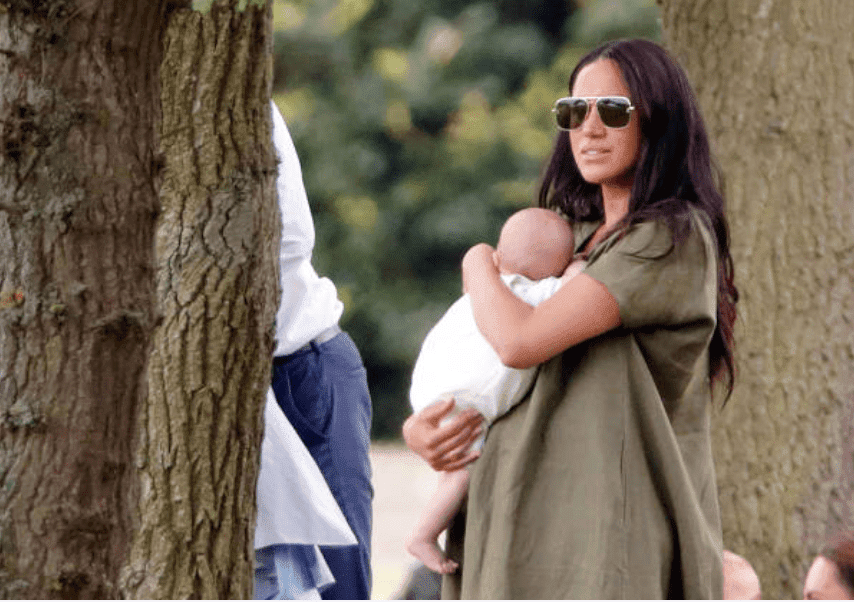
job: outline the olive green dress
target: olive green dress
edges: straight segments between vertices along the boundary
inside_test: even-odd
[[[709,231],[696,213],[691,213],[692,233],[670,253],[671,237],[664,223],[648,222],[632,227],[624,236],[613,235],[592,248],[585,273],[604,284],[619,304],[622,327],[569,349],[543,365],[529,397],[491,426],[481,457],[473,465],[461,555],[459,522],[449,535],[449,554],[463,561],[462,572],[445,580],[443,596],[481,599],[650,598],[722,598],[721,532],[709,429],[711,397],[708,375],[708,346],[716,323],[716,251]],[[574,228],[579,249],[599,224],[583,223]]]

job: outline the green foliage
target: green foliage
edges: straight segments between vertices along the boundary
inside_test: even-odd
[[[605,40],[631,36],[658,40],[660,36],[660,26],[658,10],[655,0],[589,0],[585,4],[585,10],[579,11],[566,24],[573,33],[573,37],[578,44],[593,47]]]
[[[193,0],[187,3],[189,8],[190,5],[193,10],[206,14],[212,9],[214,5],[218,5],[222,8],[228,8],[229,0]],[[247,7],[252,5],[259,6],[264,6],[268,0],[237,0],[236,7],[239,11],[244,11]]]
[[[657,36],[653,0],[591,1],[578,9],[564,0],[497,0],[477,2],[442,0],[325,0],[284,3],[278,0],[273,4],[275,99],[287,121],[299,153],[317,231],[314,267],[335,282],[346,307],[342,325],[354,337],[365,359],[374,403],[374,437],[396,437],[408,412],[409,375],[422,340],[429,328],[461,293],[459,263],[466,249],[479,241],[495,243],[501,223],[516,209],[534,203],[540,171],[555,139],[550,112],[553,100],[565,94],[568,74],[585,49],[604,38],[631,35]],[[602,19],[595,11],[608,9],[612,17]]]

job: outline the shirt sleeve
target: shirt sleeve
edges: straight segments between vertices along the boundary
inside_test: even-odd
[[[280,260],[284,265],[293,262],[310,261],[315,240],[314,225],[303,181],[300,162],[288,129],[275,103],[271,101],[273,128],[273,142],[279,162],[276,186],[282,221],[280,255]]]
[[[631,226],[623,236],[616,234],[593,249],[584,272],[603,284],[617,301],[623,326],[632,329],[647,327],[669,327],[709,320],[713,323],[716,319],[717,285],[716,254],[710,234],[697,215],[692,215],[690,232],[680,245],[673,246],[670,230],[663,221],[644,222]]]

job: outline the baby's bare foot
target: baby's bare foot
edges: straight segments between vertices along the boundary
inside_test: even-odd
[[[406,547],[407,551],[418,559],[426,566],[433,571],[439,574],[450,574],[455,572],[458,567],[458,563],[445,557],[444,553],[435,541],[425,540],[412,537],[407,542]]]

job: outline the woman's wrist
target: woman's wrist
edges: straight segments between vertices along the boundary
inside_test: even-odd
[[[481,292],[484,288],[490,278],[498,279],[499,273],[494,260],[494,249],[489,245],[482,243],[471,248],[466,254],[463,259],[462,266],[463,288],[469,294]]]

